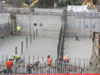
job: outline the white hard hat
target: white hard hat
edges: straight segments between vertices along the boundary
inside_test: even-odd
[[[12,59],[12,57],[9,57],[9,59]]]
[[[15,56],[15,54],[12,54],[12,56]]]
[[[1,2],[5,4],[5,1],[3,1]]]

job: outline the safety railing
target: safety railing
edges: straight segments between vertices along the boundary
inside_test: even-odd
[[[13,74],[43,74],[56,73],[88,73],[89,71],[89,69],[87,68],[83,68],[81,67],[68,64],[63,64],[61,67],[59,64],[59,67],[56,63],[51,66],[47,66],[46,64],[42,65],[44,64],[37,65],[39,66],[34,66],[34,65],[30,68],[29,69],[28,65],[24,64],[18,64],[13,66],[12,70]],[[7,72],[7,70],[3,68],[7,66],[5,65],[0,65],[1,70],[0,68],[0,74],[6,74]]]
[[[56,73],[85,73],[89,72],[89,61],[86,59],[82,60],[84,59],[79,58],[75,58],[75,60],[73,59],[70,60],[70,63],[64,63],[62,60],[62,64],[58,64],[59,62],[51,56],[53,58],[52,61],[52,65],[50,66],[48,66],[47,61],[47,57],[43,56],[45,57],[41,56],[43,57],[28,56],[24,55],[26,56],[21,56],[20,60],[18,60],[18,62],[13,61],[13,65],[12,68],[13,74],[30,74],[28,73],[35,74],[41,74]],[[0,74],[6,74],[7,72],[7,68],[6,63],[9,59],[9,56],[5,55],[7,56],[4,55],[2,57],[1,55],[0,62]],[[32,65],[31,67],[29,66],[31,63]]]

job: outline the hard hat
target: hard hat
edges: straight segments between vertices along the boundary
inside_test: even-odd
[[[3,4],[5,4],[5,1],[2,1]]]
[[[15,54],[12,54],[12,56],[15,56]]]
[[[12,59],[12,57],[9,57],[9,59]]]

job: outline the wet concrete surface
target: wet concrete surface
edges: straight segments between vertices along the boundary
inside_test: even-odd
[[[80,65],[78,64],[80,63],[84,65],[85,64],[88,65],[89,64],[89,60],[91,56],[92,52],[92,47],[93,43],[92,45],[92,39],[88,38],[79,38],[79,41],[77,40],[73,37],[66,37],[65,40],[65,44],[64,49],[65,47],[64,51],[64,55],[69,55],[67,56],[71,59],[71,63],[74,64]],[[84,62],[85,62],[86,63],[84,63]]]
[[[15,47],[18,47],[17,51],[18,55],[21,55],[21,43],[23,40],[24,44],[23,50],[24,54],[23,55],[27,57],[30,56],[28,55],[33,56],[37,56],[35,57],[39,56],[42,57],[40,56],[44,56],[44,59],[47,55],[47,53],[51,54],[52,56],[52,57],[56,58],[57,47],[58,41],[59,32],[61,25],[61,17],[55,16],[43,16],[33,15],[35,16],[29,15],[17,15],[17,24],[22,26],[22,28],[21,32],[17,34],[12,36],[13,35],[7,35],[5,38],[1,39],[0,40],[0,54],[1,58],[0,61],[1,63],[5,62],[6,56],[9,60],[9,57],[13,56],[11,55],[15,53]],[[7,21],[8,23],[9,14],[6,14],[4,17],[4,14],[0,14],[0,15],[5,18],[3,18],[2,17],[1,22],[2,20],[6,22]],[[34,30],[36,34],[36,29],[38,29],[38,36],[37,38],[35,33],[35,40],[33,40],[34,34]],[[32,39],[32,44],[30,44],[30,29],[31,29]],[[26,48],[26,37],[28,37],[28,48]],[[34,23],[37,23],[37,27],[34,27]],[[41,22],[43,25],[43,27],[40,26]],[[58,31],[53,31],[53,30],[57,30]],[[31,18],[31,19],[28,18],[32,17]],[[25,59],[28,60],[27,58]],[[2,22],[1,24],[3,24]],[[33,60],[32,58],[31,60]],[[31,25],[31,28],[30,27]]]

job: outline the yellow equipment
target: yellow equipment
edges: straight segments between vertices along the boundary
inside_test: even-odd
[[[24,6],[27,7],[33,7],[35,3],[36,4],[39,0],[36,0],[32,2],[33,3],[29,5],[23,2],[22,4],[23,8]]]
[[[37,0],[33,1],[33,3],[31,5],[32,8],[34,5],[35,4],[40,0]]]
[[[25,5],[25,7],[29,7],[26,3],[22,3],[23,8]]]
[[[96,9],[95,5],[93,4],[92,0],[84,0],[83,4],[81,5],[87,5],[85,4],[90,3],[90,6]]]

